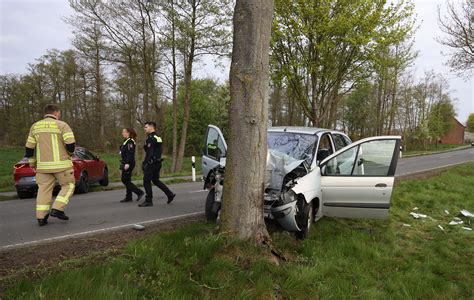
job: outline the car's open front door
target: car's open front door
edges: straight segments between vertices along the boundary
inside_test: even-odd
[[[212,125],[208,125],[207,131],[205,136],[204,143],[202,151],[203,154],[202,159],[202,165],[203,175],[204,179],[206,179],[210,170],[211,170],[220,164],[221,159],[226,157],[227,145],[222,133],[220,129],[216,126]]]
[[[323,215],[334,217],[361,218],[386,218],[388,214],[396,167],[399,155],[401,136],[381,136],[368,138],[353,143],[325,159],[320,165],[321,169],[321,182],[323,210]]]

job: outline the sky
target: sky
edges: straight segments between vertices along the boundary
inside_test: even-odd
[[[72,29],[62,20],[66,16],[73,14],[66,0],[0,0],[0,74],[15,73],[27,73],[28,63],[34,63],[36,59],[45,54],[47,49],[55,48],[61,50],[71,49]],[[446,0],[415,0],[415,11],[420,26],[415,35],[415,49],[419,51],[419,55],[416,60],[413,67],[413,73],[419,78],[423,76],[424,72],[431,69],[448,79],[450,86],[450,95],[455,99],[455,108],[459,120],[464,124],[469,113],[474,113],[474,76],[468,80],[458,77],[450,72],[448,67],[443,64],[448,59],[441,53],[449,51],[434,39],[443,35],[437,24],[437,7],[440,6],[441,12],[445,11]],[[212,61],[206,59],[205,64],[195,69],[195,74],[199,77],[207,76],[222,80],[228,77],[228,68],[214,68]],[[458,4],[459,0],[455,0]]]

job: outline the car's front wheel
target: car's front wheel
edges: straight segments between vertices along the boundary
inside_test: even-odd
[[[218,212],[215,212],[214,205],[216,204],[215,199],[215,188],[212,188],[209,192],[207,196],[205,207],[205,212],[206,218],[208,221],[212,221],[214,222],[216,221],[218,216]]]
[[[88,192],[89,188],[89,182],[87,173],[83,172],[82,171],[81,176],[79,182],[79,183],[76,190],[78,194],[83,194]]]
[[[314,209],[314,202],[307,203],[304,198],[300,198],[297,202],[298,210],[299,214],[295,217],[298,225],[301,230],[294,233],[297,239],[305,239],[309,234],[312,224],[314,221],[315,214]]]

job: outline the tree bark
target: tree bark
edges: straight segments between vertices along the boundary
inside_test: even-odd
[[[266,163],[269,79],[269,50],[273,5],[273,0],[237,0],[234,12],[233,22],[234,28],[232,60],[230,74],[230,91],[231,99],[229,115],[230,121],[230,136],[223,196],[222,226],[221,230],[235,238],[254,241],[259,244],[269,238],[263,215],[263,199]]]

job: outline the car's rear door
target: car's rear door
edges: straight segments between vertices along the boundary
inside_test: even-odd
[[[207,131],[205,136],[204,143],[202,151],[202,164],[203,176],[205,179],[208,175],[209,171],[216,167],[219,163],[221,158],[225,158],[227,150],[227,145],[222,133],[220,129],[216,126],[212,125],[208,125]]]
[[[364,139],[356,142],[344,148],[322,161],[320,165],[321,171],[321,183],[323,210],[323,215],[334,217],[363,218],[387,218],[399,153],[401,136],[382,136]]]

